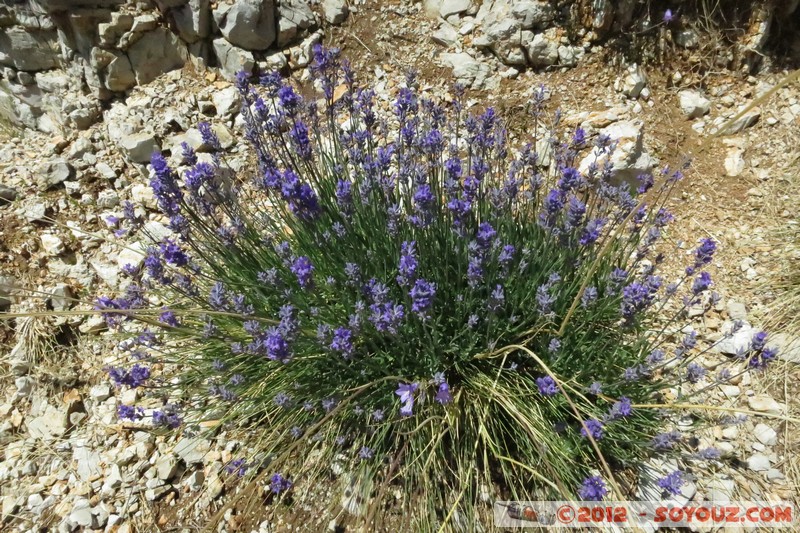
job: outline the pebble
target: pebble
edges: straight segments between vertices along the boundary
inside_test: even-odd
[[[774,446],[777,442],[777,434],[775,430],[763,423],[760,423],[755,426],[754,433],[755,436],[758,440],[761,443],[768,446]]]

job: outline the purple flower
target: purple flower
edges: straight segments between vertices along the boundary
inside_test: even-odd
[[[433,299],[436,293],[436,285],[423,279],[417,279],[409,294],[412,299],[412,311],[418,314],[423,318],[427,318],[426,311],[429,310],[433,302]]]
[[[286,364],[292,357],[289,345],[282,332],[277,328],[274,327],[267,330],[263,343],[266,350],[267,359],[279,361]]]
[[[359,453],[359,457],[364,460],[366,460],[371,459],[374,455],[374,453],[372,449],[366,446],[364,446],[360,449]]]
[[[479,225],[478,230],[476,236],[476,240],[480,248],[484,250],[488,249],[491,245],[497,233],[491,225],[487,222],[484,222]]]
[[[751,350],[758,351],[762,350],[765,346],[768,335],[766,331],[760,331],[753,335],[751,339],[750,346]]]
[[[596,301],[598,297],[598,293],[597,288],[593,287],[587,287],[581,297],[581,303],[582,307],[586,308]]]
[[[443,405],[452,402],[452,397],[449,386],[447,382],[441,382],[438,387],[438,391],[434,399],[439,403]]]
[[[553,396],[559,392],[557,385],[553,378],[549,376],[544,376],[536,379],[537,386],[539,393],[545,396]]]
[[[313,283],[312,276],[314,268],[309,259],[303,255],[294,260],[291,266],[291,271],[297,278],[298,282],[302,288],[310,288]]]
[[[334,330],[333,337],[330,346],[331,350],[341,353],[344,358],[349,359],[354,354],[354,347],[352,339],[353,335],[351,330],[343,327],[339,327]]]
[[[588,388],[588,390],[591,394],[598,395],[602,393],[602,384],[599,382],[593,382]]]
[[[663,21],[665,24],[669,24],[675,20],[675,16],[672,11],[671,9],[667,9],[664,13],[663,17]]]
[[[132,388],[136,388],[143,385],[150,376],[150,368],[136,363],[129,371],[122,368],[110,367],[106,369],[116,386],[120,386],[124,385]]]
[[[402,286],[407,286],[415,277],[418,266],[418,262],[415,249],[416,243],[415,241],[404,241],[401,246],[401,255],[399,263],[399,274],[397,277],[397,283]]]
[[[244,458],[240,458],[232,461],[225,467],[225,471],[230,474],[236,473],[240,477],[244,476],[248,467]]]
[[[381,409],[377,409],[373,411],[371,415],[374,420],[379,422],[383,420],[385,416],[384,411]]]
[[[188,258],[178,244],[168,239],[160,245],[161,256],[170,264],[177,267],[185,266],[188,262]]]
[[[144,415],[144,411],[141,407],[137,408],[128,405],[120,404],[117,408],[117,414],[119,419],[123,420],[134,421],[138,421],[142,419]]]
[[[611,419],[615,419],[627,417],[631,415],[632,411],[631,401],[629,398],[622,396],[619,401],[614,403],[611,408],[609,412],[609,416]]]
[[[555,354],[560,350],[561,346],[561,342],[560,340],[556,338],[552,338],[549,343],[548,346],[548,352],[551,354]]]
[[[683,471],[677,470],[664,477],[657,480],[657,485],[666,492],[672,495],[676,495],[680,493],[680,487],[684,485],[685,481],[683,477]]]
[[[705,460],[718,460],[721,456],[721,452],[717,449],[712,447],[708,447],[697,452],[697,458]]]
[[[716,250],[716,244],[713,239],[707,238],[702,240],[700,245],[695,252],[695,267],[697,268],[710,263]]]
[[[489,297],[488,305],[487,306],[490,312],[494,313],[498,312],[505,302],[505,295],[503,285],[497,284],[495,288],[491,293]]]
[[[585,501],[601,501],[609,492],[603,479],[599,476],[592,476],[585,479],[584,480],[578,492],[580,498]]]
[[[681,433],[675,429],[669,432],[658,434],[653,438],[652,442],[653,448],[660,451],[663,450],[671,450],[674,446],[682,437]]]
[[[152,413],[152,417],[153,425],[157,427],[168,427],[174,429],[180,426],[182,422],[182,420],[178,414],[175,406],[170,404],[165,406],[161,410],[157,410]]]
[[[692,288],[692,292],[697,295],[706,290],[709,289],[712,283],[711,275],[707,272],[701,272],[698,276],[694,281]]]
[[[287,491],[294,485],[290,480],[286,478],[280,473],[277,473],[271,476],[270,483],[270,487],[273,493],[278,494],[282,492]]]
[[[603,424],[599,420],[595,419],[588,419],[583,422],[583,426],[580,432],[582,436],[587,437],[590,435],[593,439],[598,440],[603,437]]]
[[[160,322],[168,326],[174,327],[178,327],[180,324],[177,318],[172,311],[168,310],[164,310],[159,316],[159,322]]]
[[[693,362],[687,365],[686,374],[686,379],[691,383],[696,383],[700,381],[708,372],[705,368],[698,364]]]
[[[411,416],[414,403],[414,399],[413,395],[419,387],[419,383],[413,382],[415,383],[405,384],[401,383],[395,392],[395,394],[399,396],[400,400],[403,404],[400,410],[401,416]]]
[[[292,405],[292,398],[287,394],[283,392],[279,392],[274,398],[274,403],[278,406],[287,409]]]

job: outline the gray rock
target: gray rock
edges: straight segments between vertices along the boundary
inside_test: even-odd
[[[449,24],[445,22],[432,34],[432,40],[436,43],[446,47],[450,47],[458,41],[459,35],[455,28]]]
[[[778,352],[778,357],[786,361],[794,363],[800,363],[800,338],[795,337],[791,337],[785,333],[777,333],[772,335],[768,339],[768,346],[777,348]]]
[[[474,89],[483,89],[492,70],[488,65],[477,60],[465,52],[460,53],[445,53],[440,56],[443,63],[453,69],[453,74],[458,82]]]
[[[219,5],[213,12],[213,16],[224,38],[233,45],[244,49],[258,51],[265,50],[276,40],[275,5],[273,0],[235,0],[233,5],[225,4]]]
[[[169,454],[159,458],[155,465],[158,479],[164,481],[168,481],[176,475],[178,467],[178,463],[176,459],[173,455]]]
[[[86,506],[84,507],[76,508],[69,514],[69,520],[76,525],[85,528],[94,528],[99,526],[96,523],[95,517],[90,507]]]
[[[59,65],[59,56],[57,35],[55,31],[28,30],[17,26],[0,31],[0,65],[9,66],[21,71],[40,71],[54,68]]]
[[[340,24],[346,20],[349,12],[345,0],[323,0],[323,13],[326,21],[331,24]],[[469,3],[469,0],[445,0],[445,3],[452,2],[465,2]]]
[[[132,45],[127,52],[133,70],[135,75],[137,84],[141,85],[151,82],[163,73],[183,67],[187,56],[187,50],[178,37],[165,28],[158,28],[143,34],[142,38]]]
[[[700,93],[696,91],[688,90],[679,92],[680,106],[684,114],[691,119],[702,117],[710,111],[711,102]]]
[[[728,355],[734,355],[745,352],[749,348],[752,336],[759,331],[745,322],[740,329],[731,335],[724,337],[712,347],[712,351]],[[723,331],[731,331],[732,324],[728,323],[723,329]]]
[[[699,44],[699,35],[693,28],[686,28],[673,32],[673,39],[678,46],[691,49],[696,48]]]
[[[209,0],[190,0],[181,6],[175,8],[172,12],[176,29],[183,40],[189,43],[194,43],[209,36],[211,29],[211,13]]]
[[[192,464],[201,463],[211,447],[211,443],[207,440],[200,438],[182,438],[176,445],[173,451],[182,460],[187,464]]]
[[[119,143],[120,146],[129,158],[136,163],[148,163],[153,153],[160,151],[160,145],[154,134],[149,132],[142,132],[123,136]]]
[[[767,446],[774,446],[777,442],[777,434],[775,430],[767,425],[762,423],[760,423],[755,426],[754,431],[754,435],[759,442]]]
[[[67,422],[66,415],[54,407],[48,404],[43,415],[33,418],[27,425],[30,436],[37,439],[50,440],[61,437],[66,433],[67,427]]]
[[[99,384],[94,386],[90,390],[90,397],[91,397],[98,402],[103,402],[109,398],[110,398],[112,394],[112,390],[110,384]]]
[[[771,468],[769,458],[762,454],[754,454],[747,459],[748,468],[754,471],[766,471]]]
[[[727,302],[726,308],[729,318],[733,320],[741,320],[743,321],[747,319],[747,310],[745,304],[731,300]]]
[[[252,72],[255,65],[255,61],[252,53],[243,49],[235,47],[223,38],[218,38],[213,41],[213,48],[222,72],[223,76],[230,81],[234,81],[237,72],[243,70],[248,73]]]
[[[136,76],[128,56],[123,54],[119,54],[112,60],[108,64],[105,69],[105,86],[108,90],[116,92],[122,92],[127,90],[136,85]]]
[[[731,148],[727,154],[724,162],[724,166],[727,176],[734,177],[740,176],[744,171],[746,167],[746,162],[743,156],[741,149],[737,148]]]
[[[559,56],[558,49],[559,45],[557,40],[552,39],[547,35],[541,33],[535,35],[532,40],[525,45],[528,56],[528,62],[535,67],[540,67],[553,65],[558,62]]]
[[[441,0],[439,8],[439,13],[441,17],[446,19],[452,15],[459,15],[469,10],[472,6],[472,0]]]
[[[111,21],[98,24],[97,29],[99,41],[100,45],[107,47],[114,47],[121,36],[132,28],[134,19],[132,15],[116,11],[111,14]]]
[[[719,120],[719,125],[722,129],[721,132],[727,135],[731,135],[739,133],[745,129],[751,127],[759,120],[761,114],[760,109],[756,108],[747,112],[737,119],[733,121],[728,125],[725,124],[729,121],[722,119]]]
[[[278,8],[278,26],[277,43],[278,47],[283,47],[296,39],[301,30],[305,30],[313,26],[316,21],[315,16],[308,2],[304,0],[282,0]]]
[[[16,396],[18,398],[24,398],[29,397],[33,389],[34,381],[32,378],[25,376],[15,378]]]
[[[216,110],[218,115],[222,118],[231,118],[239,111],[241,103],[240,95],[236,87],[231,86],[214,93],[212,97],[212,101]]]
[[[628,72],[622,80],[618,88],[623,94],[629,98],[634,99],[638,98],[647,85],[647,78],[643,69],[639,66],[635,64],[628,67]]]
[[[44,163],[38,167],[36,178],[39,189],[43,191],[52,188],[70,178],[73,172],[71,165],[64,160],[58,159],[50,161]]]
[[[549,2],[532,0],[516,0],[511,7],[511,15],[520,22],[522,29],[538,29],[545,28],[555,18],[555,11]]]

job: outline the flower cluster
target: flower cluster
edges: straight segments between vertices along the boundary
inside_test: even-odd
[[[316,46],[311,71],[320,94],[311,99],[277,74],[266,74],[257,81],[238,76],[245,136],[254,149],[254,166],[233,176],[212,127],[202,126],[206,154],[184,147],[176,170],[158,153],[152,157],[150,186],[173,234],[150,245],[142,268],[126,268],[127,290],[117,298],[101,298],[96,306],[112,327],[136,331],[124,351],[136,364],[107,369],[117,386],[147,388],[154,425],[166,428],[217,420],[255,435],[259,453],[272,458],[269,489],[282,497],[294,481],[325,474],[321,465],[345,458],[365,484],[382,473],[372,466],[390,456],[409,487],[433,478],[444,481],[428,495],[441,505],[412,507],[415,520],[453,505],[452,493],[480,494],[450,485],[450,480],[511,487],[536,499],[556,487],[587,500],[601,500],[610,490],[596,471],[599,449],[609,465],[632,465],[652,454],[677,453],[687,445],[679,432],[664,432],[663,412],[651,407],[660,392],[682,384],[701,392],[749,369],[763,369],[776,355],[760,332],[726,375],[713,380],[701,358],[712,346],[691,331],[676,339],[672,322],[686,318],[688,308],[713,309],[711,269],[717,243],[701,240],[680,279],[672,281],[660,270],[667,245],[659,239],[671,216],[663,206],[682,170],[642,177],[634,186],[613,180],[613,142],[582,129],[544,129],[544,93],[537,90],[532,101],[532,130],[544,135],[528,144],[513,144],[494,109],[468,112],[460,87],[446,100],[418,94],[413,73],[385,112],[371,89],[358,86],[348,64],[335,51]],[[134,234],[144,231],[140,216],[127,207],[113,226]],[[264,467],[236,458],[228,467],[232,474],[251,475]],[[142,421],[147,410],[121,405],[119,418]],[[318,449],[320,462],[303,466],[287,459]],[[678,475],[663,479],[662,488],[672,493],[683,479]],[[458,512],[473,519],[476,506],[465,497]],[[480,475],[463,470],[478,459]],[[136,330],[138,321],[161,332]]]

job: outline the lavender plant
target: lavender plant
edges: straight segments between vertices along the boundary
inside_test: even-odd
[[[478,519],[482,492],[509,499],[624,497],[629,486],[615,482],[615,475],[655,453],[674,453],[688,445],[680,432],[667,430],[663,408],[675,389],[684,405],[696,394],[752,367],[764,367],[775,355],[760,335],[723,374],[713,375],[700,362],[705,351],[694,334],[679,334],[689,308],[713,306],[710,275],[703,270],[716,252],[713,240],[700,241],[682,277],[671,284],[658,275],[660,238],[671,219],[663,204],[682,171],[642,177],[634,187],[613,181],[612,142],[554,122],[545,128],[542,91],[534,97],[534,139],[545,143],[511,146],[502,122],[492,109],[469,113],[457,87],[449,101],[435,101],[417,93],[413,74],[385,109],[371,89],[359,87],[347,62],[336,51],[317,47],[311,70],[318,96],[308,100],[277,74],[266,74],[255,83],[242,73],[238,78],[246,136],[255,153],[251,172],[232,172],[211,127],[200,125],[207,153],[185,147],[179,175],[159,153],[152,157],[152,190],[174,236],[152,244],[142,267],[125,267],[129,282],[123,294],[97,302],[111,326],[134,332],[121,346],[135,365],[108,369],[119,387],[140,387],[149,393],[148,408],[120,406],[120,417],[167,428],[209,426],[246,432],[260,454],[235,459],[228,472],[268,478],[267,488],[282,498],[297,485],[330,482],[330,464],[344,460],[356,483],[369,487],[377,507],[387,498],[389,484],[400,487],[406,519],[424,529],[458,520],[466,530]],[[141,214],[129,203],[118,221],[120,232],[144,232]],[[679,471],[662,482],[672,492],[684,479]],[[593,153],[595,162],[579,172],[578,160]]]

